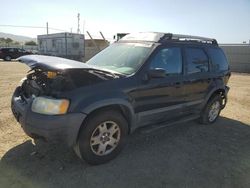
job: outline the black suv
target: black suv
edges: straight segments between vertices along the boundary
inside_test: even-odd
[[[4,59],[6,61],[11,61],[12,59],[16,59],[20,57],[21,56],[25,55],[32,54],[32,53],[20,48],[0,48],[0,59]]]
[[[16,88],[12,100],[12,111],[17,120],[28,135],[33,138],[42,138],[49,141],[60,141],[74,148],[78,156],[91,164],[101,164],[113,159],[123,148],[128,134],[132,133],[135,129],[149,125],[155,128],[163,127],[172,123],[196,119],[205,124],[210,124],[216,121],[221,111],[226,105],[228,89],[227,85],[230,75],[228,63],[223,52],[214,39],[192,36],[158,33],[138,33],[128,35],[99,53],[86,63],[54,57],[34,55],[24,56],[18,59],[23,63],[27,64],[32,70],[20,86]]]

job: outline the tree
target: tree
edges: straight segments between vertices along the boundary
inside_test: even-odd
[[[35,41],[29,41],[25,42],[25,45],[36,46],[37,45]]]
[[[5,45],[5,38],[0,38],[0,43],[4,43]]]
[[[6,38],[8,39],[5,39],[5,42],[8,44],[12,43],[14,41],[10,38]]]

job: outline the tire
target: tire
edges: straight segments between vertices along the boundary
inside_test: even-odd
[[[112,110],[107,111],[100,111],[90,116],[83,125],[79,133],[77,144],[74,148],[76,153],[80,158],[85,160],[88,164],[97,165],[105,163],[113,159],[120,153],[123,148],[125,144],[128,133],[128,126],[127,122],[123,116],[119,112]]]
[[[8,56],[4,57],[4,60],[7,61],[11,61],[11,56]]]
[[[200,119],[200,123],[205,124],[211,124],[215,122],[219,116],[222,108],[222,99],[220,95],[216,95],[210,99],[202,112]]]

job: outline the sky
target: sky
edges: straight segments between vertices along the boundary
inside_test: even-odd
[[[151,31],[194,35],[215,38],[221,43],[241,43],[245,41],[249,44],[250,36],[250,0],[156,0],[107,0],[103,1],[91,0],[38,0],[14,0],[8,1],[4,0],[0,0],[1,7],[0,26],[0,32],[10,33],[14,34],[27,36],[35,38],[40,34],[46,34],[46,28],[33,28],[7,27],[3,25],[32,26],[45,27],[47,21],[50,28],[55,28],[69,32],[77,32],[77,14],[80,13],[80,31],[86,33],[88,30],[94,38],[101,37],[98,31],[101,31],[107,39],[111,40],[116,33],[126,33]],[[57,30],[49,29],[49,33],[62,32]]]

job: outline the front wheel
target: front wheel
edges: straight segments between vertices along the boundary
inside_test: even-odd
[[[127,122],[119,112],[111,110],[113,111],[101,111],[90,116],[84,124],[80,131],[76,147],[75,148],[76,153],[83,159],[90,164],[94,164],[95,165],[105,163],[114,158],[119,154],[123,147],[125,143],[128,132],[128,127]]]
[[[217,96],[212,97],[208,102],[203,111],[200,118],[200,122],[204,124],[210,124],[215,122],[219,116],[220,113],[222,108],[222,99],[220,95],[215,95]]]

